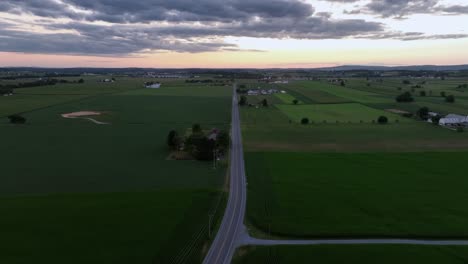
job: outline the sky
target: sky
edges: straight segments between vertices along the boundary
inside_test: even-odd
[[[0,67],[23,66],[54,67],[141,67],[164,68],[311,68],[342,65],[383,65],[388,66],[411,65],[445,65],[468,64],[468,1],[462,0],[223,0],[0,0]]]

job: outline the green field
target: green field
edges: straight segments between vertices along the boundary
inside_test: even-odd
[[[128,86],[119,83],[119,87],[106,86],[92,87],[63,91],[58,85],[30,88],[36,89],[34,94],[23,93],[1,98],[5,103],[5,108],[1,108],[0,116],[5,116],[14,112],[22,112],[27,121],[26,125],[11,125],[5,117],[0,122],[0,136],[6,140],[0,147],[2,170],[0,177],[0,210],[3,216],[0,220],[0,231],[2,235],[0,263],[168,263],[174,260],[200,262],[202,249],[207,241],[207,216],[215,212],[219,215],[222,184],[225,180],[226,167],[212,170],[211,163],[167,160],[169,152],[166,146],[166,138],[169,131],[175,129],[182,133],[194,123],[200,123],[203,128],[229,128],[231,106],[231,87],[211,87],[207,89],[190,84],[180,84],[183,88],[167,86],[169,92],[149,91],[139,88],[144,79],[131,79]],[[62,118],[60,114],[83,110],[103,112],[97,119],[111,125],[98,125],[87,120]],[[74,98],[55,101],[56,93],[68,97],[80,96],[78,101]],[[17,104],[17,100],[22,97],[33,103]],[[84,85],[91,81],[87,79]]]
[[[468,181],[465,176],[468,168],[466,161],[467,152],[451,153],[348,153],[294,153],[250,152],[245,155],[248,181],[248,222],[257,228],[275,235],[295,237],[451,237],[464,238],[468,237],[468,210],[466,206],[468,199],[465,191]],[[458,164],[453,167],[448,164]]]
[[[304,87],[301,90],[303,94],[307,94],[307,90],[314,91],[320,91],[333,96],[344,99],[333,101],[323,101],[321,102],[335,103],[344,102],[348,102],[352,101],[362,103],[384,103],[394,101],[387,97],[374,92],[370,92],[355,90],[349,88],[331,84],[323,82],[313,81],[301,81],[289,85],[296,85]],[[308,96],[310,96],[312,100],[315,98],[313,94]]]
[[[275,96],[281,100],[284,104],[294,104],[293,100],[298,100],[298,104],[303,104],[303,102],[302,102],[290,94],[286,93],[287,94],[280,93],[275,94]]]
[[[245,247],[238,250],[233,264],[256,264],[271,263],[286,264],[290,263],[301,264],[315,263],[328,264],[355,263],[370,264],[380,263],[385,264],[403,263],[402,264],[424,263],[431,264],[460,264],[468,262],[468,248],[464,247],[450,246],[431,246],[367,245],[322,245],[318,246],[287,246],[265,247]]]
[[[300,122],[302,118],[307,118],[314,122],[322,122],[326,121],[331,123],[335,122],[356,123],[363,122],[367,123],[376,122],[380,116],[387,116],[390,122],[397,122],[397,120],[403,122],[410,122],[410,119],[404,118],[398,115],[379,110],[355,103],[342,104],[320,104],[302,105],[298,106],[294,105],[275,105],[291,119],[296,122]]]

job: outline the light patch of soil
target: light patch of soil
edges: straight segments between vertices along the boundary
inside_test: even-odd
[[[92,111],[81,111],[77,112],[67,113],[60,115],[64,118],[72,119],[76,119],[78,118],[87,120],[99,125],[109,125],[109,123],[99,121],[92,118],[89,116],[99,116],[103,113],[100,112]]]
[[[101,112],[91,111],[81,111],[77,112],[74,112],[70,113],[62,114],[62,117],[67,118],[75,118],[91,116],[98,116],[102,114]]]
[[[403,110],[397,109],[386,109],[386,111],[397,114],[411,114],[408,112]]]

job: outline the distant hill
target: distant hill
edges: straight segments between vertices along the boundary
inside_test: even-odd
[[[468,65],[426,65],[404,66],[392,66],[394,67],[386,66],[376,66],[354,65],[345,65],[341,66],[322,68],[318,68],[315,70],[330,71],[348,71],[359,70],[382,71],[453,71],[468,70]]]

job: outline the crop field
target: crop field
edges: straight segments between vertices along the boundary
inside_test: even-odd
[[[249,152],[246,156],[246,163],[248,182],[248,221],[257,228],[275,235],[298,237],[449,237],[464,238],[468,237],[468,210],[465,206],[468,200],[465,190],[468,184],[468,180],[465,176],[468,168],[466,161],[467,152],[451,153],[329,153],[299,153]],[[441,164],[459,164],[449,169]]]
[[[281,100],[284,104],[294,104],[293,100],[298,100],[298,104],[303,104],[303,102],[302,102],[290,94],[286,94],[278,93],[274,95]]]
[[[349,78],[344,87],[323,81],[297,81],[282,86],[292,97],[299,98],[303,103],[299,105],[281,102],[262,109],[242,108],[241,115],[248,187],[248,195],[246,223],[252,235],[274,238],[358,238],[381,237],[436,238],[468,239],[468,212],[465,205],[468,201],[465,190],[468,185],[465,175],[467,170],[468,133],[461,133],[428,123],[415,116],[422,106],[441,114],[468,114],[468,101],[465,92],[456,87],[468,81],[462,79],[448,80],[411,80],[411,84],[403,84],[403,78],[385,78],[381,81]],[[468,257],[468,247],[438,247],[373,245],[347,246],[311,246],[247,247],[239,249],[234,263],[416,263],[464,263]],[[411,103],[396,103],[396,96],[407,91],[416,99]],[[382,115],[390,120],[385,126],[371,122]],[[442,91],[457,98],[454,103],[449,103],[440,95]],[[416,117],[407,118],[389,111],[406,111]],[[301,118],[307,118],[312,122],[307,125],[300,125]],[[426,90],[426,96],[419,95],[422,90]],[[420,83],[422,88],[413,88]]]
[[[323,82],[313,81],[301,81],[290,84],[292,86],[296,85],[304,87],[300,90],[308,89],[312,90],[316,90],[330,94],[340,98],[345,99],[340,102],[348,102],[352,101],[362,103],[384,103],[393,101],[393,100],[377,93],[368,92],[350,89],[348,88]],[[309,95],[313,101],[313,95]]]
[[[282,87],[287,87],[289,92],[294,94],[296,93],[302,96],[307,98],[306,102],[313,103],[346,103],[351,101],[349,100],[329,93],[324,90],[320,89],[311,89],[309,83],[293,83],[295,84]]]
[[[5,116],[13,112],[22,112],[27,121],[26,125],[11,125],[5,117],[0,122],[0,136],[6,140],[0,147],[2,170],[0,177],[0,210],[3,216],[0,220],[0,231],[2,235],[0,263],[167,263],[177,258],[198,262],[206,237],[196,240],[198,232],[206,232],[207,218],[218,206],[226,171],[223,166],[214,171],[210,163],[191,161],[173,161],[167,159],[166,137],[171,128],[181,132],[199,122],[203,128],[229,128],[231,105],[231,87],[211,87],[207,90],[194,84],[185,84],[185,88],[175,88],[170,93],[152,94],[159,92],[139,89],[142,80],[133,80],[128,87],[124,85],[115,89],[110,86],[98,86],[99,92],[86,87],[87,79],[83,87],[77,87],[77,93],[86,95],[75,100],[72,89],[59,96],[72,97],[58,101],[50,100],[56,96],[48,93],[60,93],[60,86],[33,87],[38,94],[42,92],[48,95],[19,94],[0,98],[9,104],[10,110],[1,109],[0,116]],[[84,119],[64,119],[61,114],[76,111],[98,111],[103,113],[95,119],[111,124],[99,125]],[[38,102],[36,106],[15,104],[20,96],[28,98],[29,102]],[[185,247],[195,241],[194,247],[189,250]],[[190,90],[191,86],[205,95]]]
[[[256,264],[271,263],[286,264],[290,263],[301,264],[315,263],[328,264],[354,263],[371,264],[379,263],[384,264],[388,264],[401,263],[405,264],[416,263],[439,264],[460,264],[468,262],[468,248],[464,247],[450,246],[424,246],[374,245],[322,245],[318,246],[286,246],[264,247],[245,247],[238,250],[233,264]]]
[[[317,122],[348,122],[355,123],[364,122],[368,123],[372,122],[376,122],[379,116],[386,116],[389,118],[389,122],[399,122],[400,120],[404,122],[411,122],[411,120],[403,118],[401,116],[372,108],[356,103],[351,103],[347,104],[314,104],[297,106],[293,105],[277,105],[277,107],[287,115],[291,119],[299,123],[302,118],[308,118],[312,121]]]

